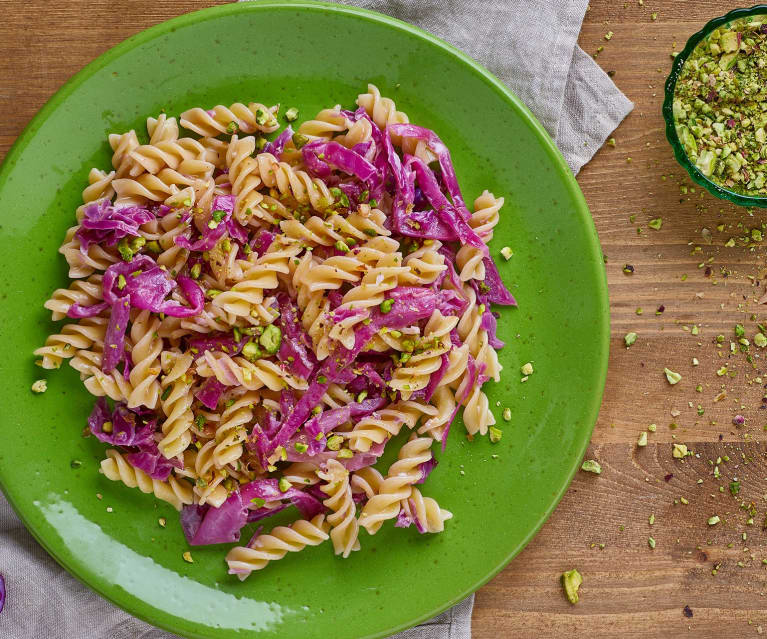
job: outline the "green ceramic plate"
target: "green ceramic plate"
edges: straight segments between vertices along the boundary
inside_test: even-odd
[[[381,637],[432,617],[480,587],[524,547],[555,507],[581,461],[600,405],[608,354],[608,304],[601,252],[586,204],[563,159],[537,121],[499,81],[467,57],[421,30],[380,15],[337,5],[277,2],[232,4],[185,15],[136,35],[93,62],[58,92],[31,123],[7,157],[0,178],[0,294],[0,406],[0,485],[36,539],[70,572],[116,604],[151,623],[190,637],[328,638]],[[109,481],[96,473],[104,446],[80,435],[93,402],[70,367],[48,373],[34,367],[31,353],[54,327],[42,305],[51,290],[67,283],[64,260],[55,252],[72,220],[90,166],[109,166],[107,133],[142,127],[145,116],[240,100],[298,106],[305,117],[335,102],[350,106],[371,80],[417,123],[435,129],[451,149],[464,192],[469,201],[487,187],[507,200],[491,251],[510,245],[515,256],[499,268],[521,306],[501,313],[500,336],[508,343],[501,356],[506,371],[488,393],[505,436],[498,445],[483,438],[467,443],[461,423],[455,423],[446,453],[427,484],[427,492],[455,514],[443,535],[429,536],[387,526],[373,538],[362,532],[362,550],[346,560],[335,558],[327,545],[295,554],[242,582],[226,574],[225,546],[193,549],[194,565],[181,560],[186,547],[174,510],[143,494]],[[40,376],[49,379],[49,390],[39,397],[29,387]],[[520,365],[532,360],[536,372],[520,384]],[[6,570],[9,597],[13,597],[14,575]],[[509,405],[513,421],[505,425],[500,414]],[[158,516],[169,519],[166,530],[158,527]]]

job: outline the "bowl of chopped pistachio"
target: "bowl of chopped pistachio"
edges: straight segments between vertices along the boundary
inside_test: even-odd
[[[685,48],[677,55],[666,83],[663,113],[666,124],[666,135],[673,149],[677,160],[694,181],[716,196],[739,205],[767,208],[767,5],[763,4],[747,9],[737,9],[710,21],[687,41]]]

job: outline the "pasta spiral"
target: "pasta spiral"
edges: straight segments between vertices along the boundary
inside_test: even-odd
[[[469,224],[481,239],[487,244],[493,238],[493,230],[499,220],[499,211],[504,203],[504,198],[497,198],[486,189],[474,202],[474,212],[469,219]],[[460,269],[459,276],[462,281],[473,279],[484,281],[485,277],[485,269],[483,261],[484,256],[478,248],[470,245],[463,245],[456,254],[456,263]]]
[[[151,316],[150,311],[142,311],[134,318],[130,331],[130,335],[133,346],[131,353],[133,364],[129,377],[132,390],[127,399],[127,407],[145,406],[152,409],[156,407],[160,389],[157,379],[161,371],[159,359],[162,349],[162,342],[157,333],[160,323],[159,319]]]
[[[191,408],[194,398],[190,390],[192,379],[187,374],[193,362],[193,356],[189,354],[183,354],[170,351],[163,351],[160,360],[164,374],[160,382],[162,390],[161,405],[165,418],[162,427],[163,437],[158,444],[160,450],[166,458],[176,457],[188,447],[191,441],[190,429],[194,418]]]
[[[278,128],[278,123],[275,115],[276,107],[270,108],[254,101],[246,105],[242,103],[234,103],[229,107],[218,105],[207,111],[198,107],[182,112],[180,118],[181,126],[202,136],[209,136],[213,137],[226,133],[235,133],[239,131],[247,133],[261,132],[270,133]]]
[[[299,520],[288,526],[278,526],[268,534],[259,535],[248,547],[240,546],[231,549],[226,557],[230,573],[236,574],[243,581],[251,572],[265,568],[269,562],[281,559],[289,552],[298,552],[308,546],[317,546],[329,538],[328,532],[329,526],[324,515],[317,515],[311,521]]]
[[[52,312],[52,320],[57,321],[65,318],[71,306],[76,303],[82,306],[88,306],[101,302],[103,297],[102,288],[102,276],[100,275],[92,275],[86,279],[73,281],[69,288],[62,288],[55,290],[49,299],[44,303],[44,307]]]
[[[39,361],[43,369],[55,369],[61,366],[62,360],[74,357],[78,351],[91,348],[95,345],[102,345],[106,330],[107,320],[103,318],[95,317],[82,320],[78,323],[66,324],[62,329],[61,333],[48,336],[45,345],[35,350],[34,355],[42,357]]]
[[[392,465],[377,494],[370,498],[364,506],[359,518],[359,525],[365,528],[369,534],[375,534],[380,528],[384,521],[396,518],[400,511],[401,501],[409,498],[412,493],[412,486],[420,479],[421,475],[419,466],[431,459],[432,438],[413,438],[399,450],[398,460]]]
[[[356,518],[356,509],[349,480],[349,472],[336,460],[332,459],[327,462],[327,471],[318,471],[319,478],[326,482],[320,489],[328,496],[322,503],[333,512],[326,518],[331,527],[330,536],[336,555],[341,554],[345,559],[351,552],[360,549],[358,538],[359,525]]]
[[[176,479],[172,474],[166,482],[151,478],[143,470],[133,467],[117,450],[111,449],[107,451],[107,458],[100,463],[102,473],[109,479],[113,481],[120,481],[130,488],[139,488],[142,492],[152,494],[156,497],[173,505],[177,510],[181,510],[182,505],[193,503],[193,495],[191,485],[184,481]]]
[[[353,430],[344,434],[349,446],[353,450],[364,452],[368,451],[373,444],[380,444],[399,433],[403,425],[413,429],[421,416],[436,414],[436,408],[413,401],[402,401],[375,412],[357,422]]]
[[[438,533],[444,531],[444,522],[453,516],[451,512],[441,508],[433,498],[423,496],[418,488],[413,487],[409,498],[402,501],[401,507],[411,519],[420,523],[426,533]]]

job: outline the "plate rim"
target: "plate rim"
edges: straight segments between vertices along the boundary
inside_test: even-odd
[[[175,30],[193,24],[240,12],[300,10],[347,14],[409,33],[441,49],[474,72],[513,108],[538,139],[560,175],[574,204],[574,212],[587,232],[587,243],[595,264],[601,265],[602,251],[595,225],[584,196],[563,156],[543,126],[516,94],[480,63],[450,44],[419,27],[378,12],[354,6],[336,4],[317,0],[252,0],[209,7],[177,16],[142,30],[110,48],[91,61],[69,79],[49,98],[28,123],[11,146],[0,167],[0,195],[17,160],[43,123],[55,109],[85,81],[108,64],[134,48]],[[400,624],[384,631],[366,635],[364,639],[379,639],[422,623],[455,605],[490,581],[514,559],[537,534],[556,508],[569,487],[590,441],[599,413],[606,383],[610,340],[610,314],[607,282],[605,268],[598,267],[595,279],[594,299],[600,311],[596,328],[600,335],[594,355],[595,365],[593,374],[598,387],[584,404],[583,414],[587,423],[581,435],[578,450],[565,474],[567,479],[552,496],[551,502],[521,541],[508,551],[504,559],[485,576],[455,597],[404,624]],[[167,622],[168,614],[160,610],[161,617],[156,618],[143,609],[118,603],[107,589],[94,585],[90,579],[91,572],[73,562],[64,559],[48,545],[8,493],[0,472],[0,488],[26,528],[51,557],[71,575],[90,589],[122,610],[156,627],[175,633],[180,632]],[[211,635],[194,632],[188,635],[205,639]]]

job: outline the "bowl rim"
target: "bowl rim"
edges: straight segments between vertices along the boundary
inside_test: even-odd
[[[687,172],[692,180],[716,197],[729,201],[741,206],[767,208],[767,195],[759,197],[748,196],[725,188],[707,178],[690,160],[677,134],[673,113],[673,103],[676,83],[683,66],[698,44],[714,30],[719,27],[740,18],[761,14],[767,15],[767,4],[761,4],[746,8],[737,8],[721,16],[712,19],[688,39],[683,49],[675,58],[664,86],[665,94],[662,111],[665,122],[666,137],[672,148],[677,161]]]

